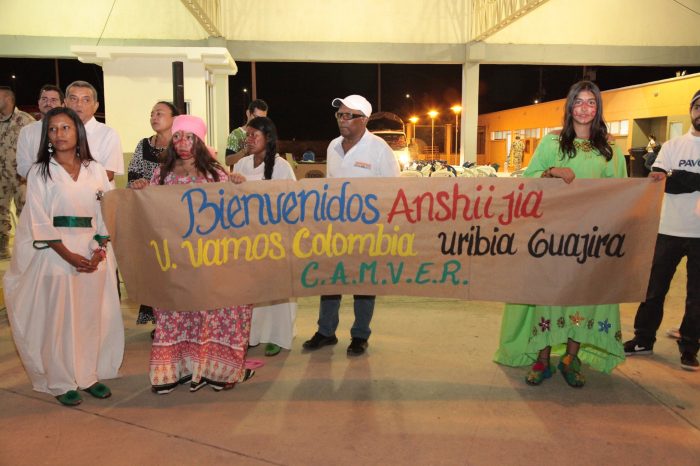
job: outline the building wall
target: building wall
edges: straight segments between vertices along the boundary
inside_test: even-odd
[[[628,121],[628,135],[614,135],[615,140],[626,154],[631,147],[643,146],[647,144],[647,134],[654,134],[660,144],[668,139],[671,125],[676,124],[682,125],[682,133],[687,132],[690,126],[689,109],[690,98],[700,87],[700,74],[690,75],[602,92],[604,115],[606,122]],[[539,142],[545,134],[544,129],[562,126],[565,99],[549,102],[497,112],[479,115],[478,125],[485,127],[486,135],[485,149],[483,154],[478,154],[478,163],[483,164],[497,163],[503,168],[506,155],[506,140],[492,140],[492,133],[500,131],[511,132],[513,140],[517,129],[540,128],[540,137],[524,138],[529,148],[524,155],[523,166],[527,165]]]

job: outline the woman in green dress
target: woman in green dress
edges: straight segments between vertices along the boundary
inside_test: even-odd
[[[500,344],[494,359],[498,363],[511,366],[532,365],[526,379],[527,384],[539,385],[556,371],[550,360],[551,354],[563,354],[558,366],[566,382],[573,387],[581,387],[586,383],[581,371],[581,361],[607,374],[618,364],[624,361],[618,304],[579,306],[544,306],[533,304],[506,304],[502,322]],[[609,136],[603,117],[602,101],[599,88],[593,82],[581,81],[572,86],[567,96],[563,127],[558,134],[550,133],[544,137],[534,153],[532,161],[524,173],[525,177],[561,178],[567,184],[577,178],[622,178],[627,176],[624,156]]]

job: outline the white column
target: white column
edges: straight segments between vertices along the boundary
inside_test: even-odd
[[[149,123],[149,115],[152,107],[159,100],[172,101],[172,61],[183,61],[184,93],[185,101],[189,108],[189,113],[205,120],[210,128],[207,144],[217,149],[221,162],[225,156],[225,147],[229,124],[228,117],[228,76],[237,72],[235,63],[226,49],[218,47],[199,47],[195,48],[177,47],[120,47],[99,46],[95,47],[75,47],[71,49],[82,62],[95,63],[103,67],[104,95],[99,97],[104,100],[107,111],[105,116],[107,124],[119,133],[125,154],[132,153],[139,140],[153,133]],[[207,85],[213,86],[212,99],[207,99]]]
[[[467,62],[462,67],[462,104],[460,140],[460,165],[467,161],[476,162],[478,115],[479,63],[473,62]]]

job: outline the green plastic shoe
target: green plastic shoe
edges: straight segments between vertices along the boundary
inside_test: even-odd
[[[85,389],[84,390],[94,397],[100,399],[104,399],[109,398],[112,394],[110,389],[103,383],[98,382]]]
[[[76,406],[82,403],[82,398],[79,393],[75,390],[69,390],[69,391],[61,395],[55,397],[60,403],[66,406]]]
[[[265,356],[270,357],[274,356],[280,353],[281,351],[281,347],[273,343],[267,343],[266,347],[265,348]]]

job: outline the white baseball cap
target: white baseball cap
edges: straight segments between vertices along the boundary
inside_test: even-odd
[[[692,107],[697,100],[700,99],[700,90],[698,90],[694,95],[691,100],[690,106]]]
[[[350,95],[344,98],[337,98],[333,99],[332,104],[333,107],[339,108],[342,104],[349,108],[353,110],[357,110],[361,112],[368,118],[372,113],[372,107],[370,103],[363,97],[359,95]]]

